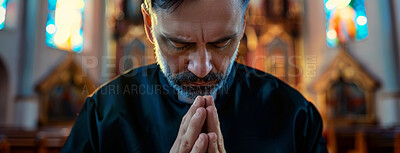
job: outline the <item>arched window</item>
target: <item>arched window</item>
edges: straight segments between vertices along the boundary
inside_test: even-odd
[[[46,29],[46,44],[51,47],[69,51],[80,52],[82,51],[83,43],[83,33],[82,29],[83,23],[83,13],[85,4],[83,0],[48,0],[48,11]]]
[[[367,37],[368,35],[367,18],[365,9],[364,0],[325,0],[325,9],[327,21],[326,27],[327,41],[329,47],[336,47],[339,43],[346,44],[350,40],[361,40]]]

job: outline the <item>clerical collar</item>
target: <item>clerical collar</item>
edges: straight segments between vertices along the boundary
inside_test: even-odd
[[[178,93],[178,100],[185,103],[192,104],[193,103],[195,99],[191,99],[182,95]],[[213,96],[215,102],[217,94],[215,93],[211,96]]]

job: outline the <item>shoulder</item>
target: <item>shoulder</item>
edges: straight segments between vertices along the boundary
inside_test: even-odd
[[[120,75],[116,77],[105,83],[96,89],[91,95],[91,97],[94,97],[99,96],[105,94],[111,94],[114,92],[109,92],[117,88],[122,88],[127,85],[139,85],[145,83],[150,83],[154,81],[155,81],[158,76],[158,69],[159,69],[157,64],[152,64],[150,65],[144,66],[137,68],[128,70],[124,72]]]
[[[157,64],[153,64],[145,66],[128,70],[116,77],[105,83],[99,87],[89,96],[87,101],[95,103],[97,109],[106,111],[116,106],[120,107],[124,107],[126,101],[132,101],[140,95],[142,90],[149,86],[155,86],[158,82],[158,74],[159,68]]]
[[[289,107],[293,107],[297,109],[301,108],[306,110],[308,106],[309,108],[310,103],[306,100],[302,94],[292,87],[286,83],[274,76],[265,72],[246,66],[242,64],[236,64],[236,79],[244,89],[256,94],[257,97],[259,97],[264,101],[269,101],[274,103],[278,103],[280,105],[285,105]]]

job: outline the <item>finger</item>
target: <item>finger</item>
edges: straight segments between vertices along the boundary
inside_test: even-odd
[[[192,117],[195,113],[197,109],[197,108],[206,106],[205,105],[205,99],[201,96],[197,96],[193,104],[191,106],[188,111],[183,118],[181,122],[179,133],[179,136],[181,136],[185,134],[187,130],[187,128]]]
[[[217,135],[217,141],[219,149],[220,150],[225,150],[224,147],[224,145],[222,133],[220,127],[220,122],[219,122],[217,110],[215,106],[209,106],[206,108],[207,114],[207,118],[206,122],[207,132],[215,132]]]
[[[177,137],[173,145],[170,150],[170,153],[173,153],[178,151],[179,149],[179,138]]]
[[[205,121],[206,117],[206,112],[205,108],[201,107],[199,108],[198,108],[196,112],[191,119],[186,132],[182,137],[181,141],[180,148],[179,147],[180,152],[189,152],[193,146],[200,133]]]
[[[198,136],[198,138],[195,143],[191,151],[191,153],[205,153],[207,150],[208,142],[208,138],[206,134],[202,133]]]
[[[203,96],[206,102],[206,106],[207,116],[206,122],[207,132],[215,132],[218,136],[219,126],[220,128],[219,121],[217,111],[217,110],[215,106],[214,100],[212,96]]]
[[[208,136],[208,147],[207,152],[210,153],[219,153],[217,142],[217,134],[213,132],[211,132],[207,134]]]
[[[214,112],[216,112],[216,108],[213,106],[209,106],[206,108],[207,116],[206,122],[207,132],[213,132],[217,133],[218,131],[219,123],[217,114]]]
[[[206,102],[205,101],[206,105],[205,103],[206,107],[209,106],[215,106],[214,98],[212,96],[208,95],[204,96],[203,96]]]
[[[215,106],[214,98],[211,96],[204,96],[206,103],[207,117],[206,122],[207,132],[215,132],[217,136],[217,144],[220,152],[225,152],[223,137],[220,127],[220,124],[216,107]]]

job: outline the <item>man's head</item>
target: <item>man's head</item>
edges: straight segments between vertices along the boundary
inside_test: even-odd
[[[157,61],[160,66],[170,85],[174,87],[180,94],[188,98],[194,99],[197,95],[211,95],[217,92],[223,85],[226,81],[237,53],[240,40],[243,36],[245,24],[244,15],[248,6],[249,0],[145,0],[145,5],[142,5],[142,11],[144,19],[146,32],[149,39],[155,46]]]

